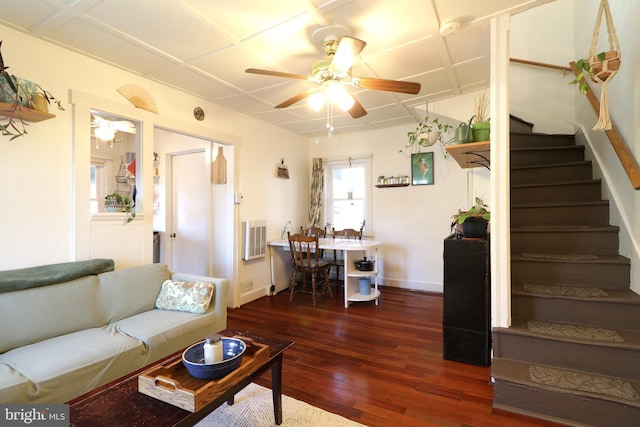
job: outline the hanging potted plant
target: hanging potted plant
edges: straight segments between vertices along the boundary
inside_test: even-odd
[[[582,94],[586,94],[589,90],[589,86],[587,82],[582,79],[589,77],[593,82],[606,81],[619,69],[620,63],[620,57],[619,52],[612,51],[598,53],[595,57],[590,60],[584,58],[578,59],[575,63],[578,73],[575,79],[568,83],[578,85],[579,90]]]
[[[419,123],[414,131],[408,132],[408,142],[404,149],[399,150],[401,153],[404,150],[408,150],[413,153],[421,151],[421,147],[429,147],[439,141],[444,144],[448,143],[443,140],[443,135],[448,133],[452,130],[452,125],[440,123],[438,117],[430,121],[428,116],[424,116],[426,117]]]
[[[477,197],[475,199],[475,204],[470,209],[466,210],[459,209],[458,213],[452,216],[453,223],[452,227],[460,225],[462,229],[462,233],[465,238],[485,238],[487,234],[487,227],[490,220],[490,213],[487,206],[481,198]]]
[[[488,141],[490,137],[490,119],[487,115],[487,112],[489,104],[489,99],[484,92],[479,98],[475,98],[475,115],[473,118],[472,128],[471,129],[473,142]]]

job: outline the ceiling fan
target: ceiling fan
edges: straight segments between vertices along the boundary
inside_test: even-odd
[[[109,128],[116,132],[116,131],[134,134],[136,133],[136,129],[135,125],[131,121],[125,120],[109,120],[97,115],[92,113],[92,118],[91,127],[96,128]]]
[[[322,96],[325,91],[330,98],[338,98],[338,104],[341,98],[345,103],[346,107],[342,107],[343,111],[348,111],[353,118],[358,118],[368,114],[362,105],[350,94],[343,87],[348,84],[359,88],[413,94],[417,94],[421,87],[420,83],[364,77],[352,77],[351,68],[356,58],[362,51],[366,45],[364,41],[348,36],[339,37],[329,34],[324,39],[323,47],[328,58],[317,61],[313,64],[311,72],[308,76],[283,72],[251,68],[245,70],[246,73],[274,76],[308,81],[316,83],[319,87],[306,90],[275,106],[275,108],[286,108],[306,98]]]

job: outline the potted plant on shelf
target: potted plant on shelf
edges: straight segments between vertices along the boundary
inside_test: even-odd
[[[47,112],[49,103],[54,100],[59,110],[64,110],[59,99],[58,100],[50,93],[37,84],[10,74],[6,71],[9,67],[5,65],[0,51],[0,101],[10,106],[2,109],[1,113],[9,119],[4,123],[0,123],[0,131],[3,136],[11,136],[11,140],[27,134],[26,125],[20,112],[23,108],[32,109],[42,112]],[[0,41],[0,48],[1,50],[2,41]]]
[[[475,115],[473,118],[472,128],[471,129],[473,142],[488,141],[490,136],[490,118],[486,116],[489,104],[489,99],[484,92],[479,98],[475,98]]]
[[[419,122],[415,130],[407,134],[409,142],[404,148],[398,151],[410,150],[410,152],[419,152],[422,147],[429,147],[439,141],[443,144],[448,143],[443,140],[443,135],[451,131],[452,125],[440,123],[438,116],[431,121],[427,115],[421,122]]]
[[[465,238],[485,238],[487,234],[487,226],[490,219],[490,213],[487,206],[481,198],[477,197],[475,199],[475,204],[470,209],[466,210],[459,209],[458,213],[452,216],[452,227],[460,225],[462,229],[462,233]]]
[[[126,195],[122,195],[115,192],[106,196],[105,195],[104,209],[108,212],[124,212],[127,214],[126,223],[131,222],[137,216],[133,210],[134,205],[132,199]]]

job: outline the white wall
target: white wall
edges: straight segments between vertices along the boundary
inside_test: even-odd
[[[372,238],[383,242],[380,251],[380,284],[428,291],[443,292],[443,239],[450,234],[451,216],[461,208],[471,207],[475,196],[483,197],[490,205],[489,182],[489,173],[485,168],[461,169],[453,158],[445,159],[439,145],[437,144],[424,151],[434,151],[434,185],[382,188],[373,188],[372,195],[373,218],[366,218],[367,226],[373,233]],[[415,125],[359,133],[340,135],[338,128],[332,138],[324,137],[311,139],[310,158],[319,157],[331,160],[373,154],[372,182],[376,182],[378,176],[411,175],[410,154],[398,152],[407,145],[407,132],[415,130]],[[440,103],[430,103],[429,111],[441,114],[446,110],[451,117],[447,120],[456,125],[461,121],[467,121],[473,113],[475,93]]]
[[[149,91],[158,105],[160,115],[138,113],[171,129],[179,128],[187,134],[200,135],[236,146],[234,191],[244,192],[245,202],[233,207],[235,223],[245,219],[267,219],[269,238],[279,237],[279,229],[287,219],[299,221],[306,217],[306,202],[308,191],[308,150],[306,138],[191,96],[5,27],[0,27],[2,34],[2,52],[5,63],[12,74],[34,81],[63,101],[67,111],[50,110],[57,118],[29,125],[27,136],[11,141],[6,137],[0,137],[0,233],[4,237],[0,249],[0,269],[12,269],[76,259],[75,247],[76,227],[74,221],[87,222],[86,216],[74,218],[74,143],[82,144],[74,139],[74,112],[69,100],[70,92],[87,94],[108,103],[122,105],[124,109],[133,109],[130,103],[115,90],[123,84],[137,84]],[[234,228],[238,263],[233,273],[236,279],[255,277],[263,295],[270,284],[267,258],[247,263],[240,261],[239,228]],[[144,231],[141,235],[144,262],[152,262],[151,242],[153,225],[152,198],[146,198],[140,220]],[[283,180],[276,177],[276,168],[283,157],[296,179]],[[206,114],[204,121],[198,122],[191,115],[195,106],[201,106]],[[113,247],[113,253],[101,254],[118,260],[123,254]],[[145,153],[153,153],[152,138],[150,145],[145,147]],[[144,175],[153,173],[149,166]],[[150,174],[145,180],[152,182]]]

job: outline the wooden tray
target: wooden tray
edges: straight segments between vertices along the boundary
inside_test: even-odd
[[[182,362],[182,355],[145,371],[138,376],[138,391],[142,393],[191,412],[196,412],[221,395],[240,380],[253,372],[266,362],[269,357],[269,345],[258,343],[245,336],[238,336],[234,338],[242,339],[247,345],[243,359],[239,367],[221,379],[203,380],[191,376]]]

